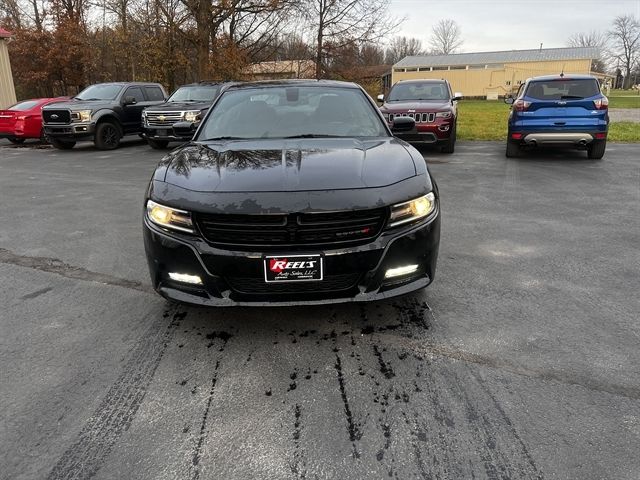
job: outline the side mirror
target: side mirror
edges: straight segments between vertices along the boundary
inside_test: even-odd
[[[133,105],[137,103],[137,102],[134,96],[125,96],[123,100],[123,104],[126,105]]]
[[[505,96],[504,101],[505,105],[506,104],[512,105],[514,103],[514,99],[510,94],[509,96]]]
[[[401,117],[399,116],[394,118],[391,129],[392,133],[396,133],[407,132],[411,131],[415,129],[415,120],[410,117]]]
[[[377,96],[377,100],[379,103],[383,103],[384,101],[384,96],[385,95],[381,94]]]
[[[452,101],[457,101],[462,99],[463,98],[463,94],[460,92],[455,92],[454,97],[453,96]]]

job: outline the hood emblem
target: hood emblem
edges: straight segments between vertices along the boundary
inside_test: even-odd
[[[166,117],[163,115],[161,115],[157,117],[159,121],[165,121]]]
[[[57,119],[60,117],[56,114],[52,114],[51,117],[53,119]]]

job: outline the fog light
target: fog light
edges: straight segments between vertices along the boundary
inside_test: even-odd
[[[168,274],[170,279],[179,282],[193,284],[197,284],[201,285],[202,281],[200,277],[196,275],[185,274],[181,273],[171,272]]]
[[[392,278],[407,275],[413,273],[417,271],[420,265],[408,265],[400,267],[388,269],[385,274],[385,278]]]

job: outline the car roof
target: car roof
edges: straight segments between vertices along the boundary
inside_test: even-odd
[[[299,79],[288,79],[286,80],[272,80],[256,81],[234,84],[230,86],[227,90],[238,90],[262,87],[276,87],[287,86],[310,87],[317,87],[321,86],[360,89],[358,85],[352,82],[348,82],[332,80]]]
[[[112,85],[133,86],[137,86],[135,85],[143,86],[147,86],[151,85],[155,86],[159,86],[161,84],[154,82],[100,82],[102,83],[98,83],[89,85],[89,86],[102,85]]]
[[[214,81],[200,81],[202,82],[197,82],[186,84],[181,85],[177,88],[185,87],[206,86],[217,86],[224,85],[230,82]]]
[[[558,74],[556,75],[549,75],[533,77],[530,78],[526,81],[542,81],[563,80],[571,80],[592,79],[597,80],[596,77],[590,75],[584,74]]]
[[[446,83],[448,82],[444,79],[412,79],[408,80],[401,80],[397,82],[396,83],[396,84],[400,83],[404,84],[413,83]]]

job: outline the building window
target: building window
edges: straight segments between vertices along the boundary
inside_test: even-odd
[[[421,67],[417,70],[422,72],[425,71],[431,71],[431,68],[433,67]]]
[[[447,70],[450,68],[447,66],[440,66],[436,67],[432,67],[433,72],[434,71],[438,71]]]
[[[510,86],[511,85],[511,81],[507,81],[505,82],[507,86]]]
[[[403,72],[406,70],[403,68],[396,68],[395,67],[394,72]]]
[[[466,68],[466,66],[456,65],[458,66],[452,66],[451,65],[450,70],[465,70]]]
[[[406,68],[405,71],[408,72],[414,72],[418,71],[418,68],[416,67],[412,67],[414,68]]]

